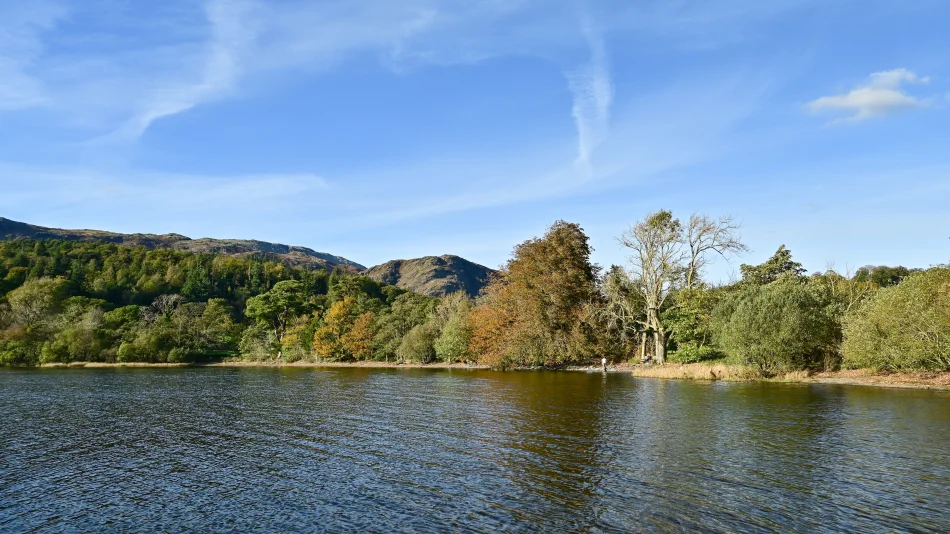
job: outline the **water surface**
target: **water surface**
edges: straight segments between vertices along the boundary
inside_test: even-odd
[[[186,369],[0,370],[0,531],[419,531],[727,531],[731,532],[950,531],[950,394],[945,392],[881,389],[856,386],[706,383],[636,379],[629,376],[560,372],[508,372],[414,369],[315,369],[192,368]]]

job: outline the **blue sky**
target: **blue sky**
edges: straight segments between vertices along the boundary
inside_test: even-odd
[[[308,246],[371,265],[390,259],[454,253],[493,267],[505,262],[514,244],[539,234],[557,218],[578,222],[589,232],[599,264],[622,263],[625,255],[614,238],[648,212],[665,207],[684,219],[693,211],[737,217],[752,252],[732,264],[714,265],[710,277],[728,279],[741,262],[760,263],[783,243],[811,270],[878,264],[928,265],[950,261],[950,6],[945,0],[768,0],[645,0],[570,2],[518,0],[363,0],[327,1],[265,0],[73,1],[0,1],[0,216],[47,226],[258,239]]]

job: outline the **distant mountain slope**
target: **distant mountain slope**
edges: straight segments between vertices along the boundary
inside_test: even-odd
[[[393,260],[371,268],[363,273],[380,282],[427,295],[441,297],[461,290],[474,297],[488,282],[493,270],[460,257],[451,255],[444,255],[437,257],[433,256],[404,260]]]
[[[258,254],[282,261],[287,264],[306,267],[331,269],[338,265],[351,271],[363,271],[365,267],[348,259],[307,248],[252,240],[213,239],[209,238],[193,239],[177,234],[124,234],[95,230],[70,230],[41,227],[11,220],[0,217],[0,240],[7,240],[19,238],[40,239],[58,239],[80,241],[101,241],[134,246],[144,246],[150,249],[169,249],[200,253],[218,253],[235,256],[245,256]]]

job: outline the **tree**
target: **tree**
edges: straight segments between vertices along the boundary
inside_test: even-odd
[[[670,211],[662,210],[649,215],[645,219],[628,229],[619,239],[622,245],[631,249],[630,264],[630,276],[643,296],[645,314],[644,325],[647,330],[652,333],[654,344],[654,360],[661,364],[666,361],[667,341],[666,327],[660,319],[660,313],[670,293],[681,280],[689,260],[688,254],[684,251],[683,234],[683,227],[679,220],[674,218]]]
[[[7,294],[7,298],[14,322],[29,328],[37,327],[41,322],[49,320],[60,311],[63,302],[67,296],[69,282],[62,278],[41,278],[28,281],[23,285]]]
[[[597,350],[595,336],[599,330],[593,310],[600,304],[601,295],[597,287],[597,268],[590,263],[589,257],[592,250],[580,225],[557,220],[542,237],[529,240],[515,247],[512,258],[498,276],[486,287],[479,307],[473,313],[472,351],[494,365],[505,366],[515,364],[561,364],[591,356]]]
[[[918,272],[918,269],[912,270],[902,266],[893,267],[883,266],[866,266],[859,269],[855,274],[855,280],[859,282],[868,282],[876,284],[879,287],[888,287],[899,284],[905,278],[914,272]]]
[[[725,216],[718,219],[713,219],[703,214],[694,213],[690,217],[686,230],[685,238],[689,251],[689,260],[686,268],[684,286],[688,290],[697,289],[700,282],[700,276],[704,268],[709,262],[709,254],[713,252],[723,257],[730,255],[746,253],[748,249],[740,240],[738,233],[740,226],[731,216]]]
[[[287,280],[276,283],[271,290],[247,301],[246,315],[250,318],[267,325],[271,328],[277,343],[281,343],[288,326],[293,319],[303,312],[305,301],[305,296],[302,283],[295,280]]]
[[[634,346],[639,346],[641,350],[645,348],[645,344],[640,342],[640,338],[643,334],[640,327],[643,323],[642,315],[645,308],[643,303],[642,294],[621,266],[612,265],[605,275],[602,285],[605,299],[604,304],[599,311],[608,330],[609,338],[618,344],[616,351],[623,355],[624,359],[630,359]],[[643,353],[639,356],[643,360]]]
[[[457,292],[442,299],[434,314],[434,321],[441,331],[434,343],[435,352],[438,358],[444,361],[451,362],[467,359],[468,353],[468,346],[471,340],[472,332],[469,320],[473,307],[473,301],[463,292]]]
[[[836,350],[840,329],[824,290],[809,282],[791,277],[785,277],[775,282],[764,285],[746,285],[724,297],[712,314],[712,330],[719,345],[729,354],[740,359],[744,363],[756,366],[765,376],[781,371],[808,369],[820,367],[827,359],[828,353]]]
[[[927,370],[950,371],[950,268],[933,268],[926,271],[910,275],[897,285],[881,289],[863,306],[852,311],[845,320],[843,351],[843,366],[851,368],[869,368],[888,371]]]
[[[235,327],[230,306],[224,299],[211,299],[207,303],[200,318],[198,326],[201,346],[205,350],[227,350],[228,347],[233,346],[236,340]]]
[[[680,289],[675,293],[674,302],[664,317],[670,327],[675,345],[675,352],[671,354],[671,360],[680,363],[692,363],[717,358],[723,354],[713,345],[713,337],[711,329],[712,312],[724,293],[721,289]]]
[[[422,363],[430,363],[435,360],[436,355],[434,343],[438,334],[438,329],[432,322],[414,326],[403,338],[396,352],[397,357],[403,361],[412,361]]]
[[[748,284],[756,284],[761,285],[773,282],[784,276],[800,277],[806,272],[800,263],[793,261],[791,252],[782,244],[777,251],[765,263],[756,266],[743,264],[740,267],[742,275],[742,282]]]
[[[345,347],[342,340],[353,320],[352,316],[355,303],[355,298],[347,297],[332,305],[325,313],[323,319],[325,325],[317,330],[314,335],[313,350],[317,356],[334,359],[343,359],[346,355]]]
[[[389,310],[378,317],[373,343],[375,357],[382,357],[388,361],[390,357],[395,357],[403,338],[413,328],[426,322],[439,301],[434,298],[411,292],[402,292],[394,299]]]
[[[357,360],[368,360],[372,358],[374,354],[373,349],[373,341],[374,327],[376,319],[376,313],[369,311],[361,314],[357,317],[349,331],[340,338],[344,349],[350,353]]]
[[[620,243],[631,250],[628,278],[639,291],[643,307],[642,321],[641,355],[645,350],[648,333],[653,337],[654,361],[661,364],[666,361],[670,332],[662,314],[669,305],[668,299],[677,289],[694,290],[700,287],[702,270],[709,262],[711,253],[716,253],[724,257],[746,251],[737,234],[739,227],[732,217],[711,218],[702,214],[692,214],[686,227],[667,210],[661,210],[648,215],[619,236]]]

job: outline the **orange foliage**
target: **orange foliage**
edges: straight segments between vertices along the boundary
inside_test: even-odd
[[[473,332],[469,350],[479,358],[480,363],[494,366],[560,364],[586,357],[594,351],[597,330],[592,324],[591,306],[601,298],[596,288],[597,269],[589,262],[590,248],[582,229],[576,224],[559,221],[550,227],[544,237],[526,241],[515,248],[512,259],[486,289],[479,305],[473,312],[470,321]]]

